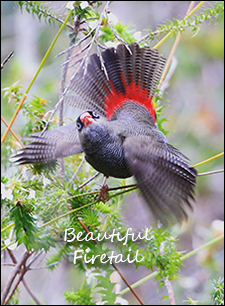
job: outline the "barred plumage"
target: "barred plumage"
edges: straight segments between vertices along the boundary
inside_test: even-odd
[[[25,138],[31,142],[25,148],[18,151],[17,155],[12,157],[16,163],[21,164],[27,164],[46,163],[57,159],[58,158],[76,154],[83,152],[81,145],[79,140],[78,131],[75,124],[70,124],[66,126],[59,127],[55,129],[45,131],[42,136],[42,132],[36,133],[29,137]]]
[[[102,52],[102,56],[107,73],[107,76],[103,71],[99,57],[97,54],[93,54],[90,59],[87,69],[87,73],[84,77],[84,70],[80,69],[71,83],[69,90],[69,94],[65,98],[65,102],[71,105],[82,109],[89,108],[110,119],[118,104],[117,99],[118,99],[117,95],[120,94],[120,99],[123,99],[123,102],[132,97],[133,99],[137,100],[137,89],[139,86],[139,90],[146,90],[145,96],[145,100],[139,99],[139,103],[143,104],[149,109],[153,108],[150,97],[154,95],[161,73],[166,61],[165,57],[159,54],[158,50],[147,47],[140,48],[138,44],[134,43],[128,46],[132,53],[122,44],[117,47],[117,49],[111,48]],[[109,116],[107,112],[108,107],[111,110]],[[134,87],[129,87],[133,82],[136,86]],[[115,89],[115,95],[111,95],[114,89]],[[110,99],[107,99],[110,93],[111,93]],[[116,105],[113,110],[112,105]]]
[[[163,133],[159,131],[155,123],[156,118],[152,100],[162,71],[165,64],[165,57],[159,54],[158,50],[147,47],[140,48],[137,43],[129,45],[129,49],[123,44],[119,45],[117,49],[111,48],[102,52],[101,56],[103,63],[97,54],[91,55],[85,76],[82,67],[71,81],[68,94],[64,101],[75,107],[87,110],[78,117],[76,125],[72,124],[42,133],[35,134],[29,138],[31,142],[15,156],[18,164],[33,163],[42,163],[51,161],[57,158],[84,152],[86,160],[98,171],[107,176],[113,176],[119,178],[134,176],[142,196],[151,209],[155,217],[165,224],[187,218],[186,208],[191,206],[191,202],[194,198],[194,187],[196,183],[197,171],[187,162],[187,158],[177,149],[170,145]],[[105,69],[101,69],[103,64]]]

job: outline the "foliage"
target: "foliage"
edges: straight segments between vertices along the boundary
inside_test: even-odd
[[[224,278],[221,278],[217,280],[213,280],[212,283],[214,288],[211,294],[211,297],[215,304],[216,305],[224,305]]]
[[[110,261],[102,265],[102,258],[124,261],[131,261],[137,269],[143,266],[150,271],[157,270],[156,280],[159,289],[165,285],[165,280],[171,281],[177,277],[182,263],[181,252],[177,251],[176,242],[178,238],[164,229],[156,227],[142,230],[142,238],[134,239],[138,234],[128,235],[129,231],[120,213],[121,202],[123,195],[132,189],[124,189],[125,181],[120,182],[121,191],[117,193],[113,190],[109,192],[109,201],[104,202],[98,199],[100,184],[92,181],[82,189],[78,187],[94,175],[95,171],[85,163],[75,178],[73,176],[81,161],[81,156],[65,157],[64,177],[58,172],[57,164],[42,166],[22,166],[13,169],[13,174],[6,171],[2,177],[2,209],[3,213],[2,224],[2,244],[3,250],[10,243],[14,242],[18,245],[24,244],[27,250],[34,251],[38,255],[43,249],[48,257],[46,261],[47,268],[53,270],[64,260],[71,264],[85,275],[83,283],[77,290],[66,290],[65,295],[66,301],[75,305],[95,305],[101,303],[107,305],[119,303],[118,294],[115,290],[115,282],[111,282],[112,266]],[[96,9],[103,6],[101,1],[73,1],[71,22],[67,25],[73,33],[73,21],[77,15],[85,23],[85,27],[80,30],[81,35],[77,37],[76,43],[84,42],[88,36],[92,39],[91,48],[95,44],[101,48],[108,42],[124,41],[128,44],[135,41],[132,27],[119,22],[110,25],[107,16],[103,16]],[[223,15],[223,2],[220,1],[210,8],[204,9],[186,20],[180,20],[175,19],[162,25],[154,32],[150,31],[143,41],[147,39],[151,40],[164,33],[183,31],[188,28],[194,31],[206,20],[220,22]],[[26,100],[22,109],[25,120],[24,128],[19,132],[23,136],[42,131],[51,116],[46,107],[48,102],[42,97],[35,96]],[[65,17],[61,17],[49,7],[42,2],[36,1],[15,1],[21,9],[35,16],[40,20],[44,19],[48,24],[63,23]],[[21,86],[16,83],[4,89],[6,98],[17,107],[23,95]],[[2,153],[5,169],[9,168],[8,153],[9,146],[14,154],[16,149],[11,136],[5,141]],[[223,281],[213,282],[215,288],[212,294],[212,298],[217,305],[221,305],[223,297]],[[162,115],[163,107],[159,104],[162,98],[158,96],[153,100],[157,109],[157,122],[159,129],[166,133],[162,126],[166,119]],[[65,241],[65,233],[67,229],[72,229],[76,235],[68,234],[69,241]],[[51,128],[57,125],[58,119],[55,115],[51,120]],[[104,234],[106,234],[105,239],[96,239]],[[92,24],[93,20],[99,27],[99,32],[97,26]],[[75,261],[75,253],[80,255]],[[81,48],[80,54],[86,50]],[[55,250],[50,254],[49,249]],[[94,236],[87,234],[87,230]],[[84,230],[83,223],[87,229]]]
[[[39,1],[15,1],[16,4],[20,7],[21,11],[24,9],[30,14],[35,15],[40,21],[42,17],[47,23],[51,24],[55,24],[55,22],[62,23],[63,23],[63,19],[60,19],[59,15],[60,14],[56,12],[52,12],[52,8],[49,7],[45,5]],[[73,2],[75,3],[70,6],[69,2],[66,7],[66,8],[74,10],[73,11],[72,17],[74,20],[75,16],[79,16],[86,19],[87,18],[96,16],[96,12],[92,9],[98,7],[103,3],[99,1],[89,1],[89,5],[85,0],[86,4],[82,3],[83,1],[75,1]]]
[[[96,304],[92,302],[91,292],[92,291],[88,288],[83,290],[79,289],[76,293],[74,290],[69,290],[65,292],[65,297],[66,301],[73,304],[74,305],[94,305]]]
[[[177,34],[175,33],[186,31],[184,30],[189,29],[195,33],[199,30],[199,27],[203,22],[208,21],[211,23],[214,22],[220,22],[224,17],[224,2],[222,1],[217,1],[219,2],[214,2],[215,6],[214,6],[209,3],[210,6],[211,5],[210,9],[209,7],[198,10],[198,13],[191,16],[190,15],[188,19],[182,19],[181,21],[177,19],[170,20],[159,26],[157,30],[155,31],[149,31],[148,37],[152,40],[157,36],[163,33],[172,33]]]
[[[53,13],[51,8],[44,5],[39,1],[15,1],[16,4],[20,7],[21,11],[24,9],[25,9],[27,13],[37,16],[40,21],[42,17],[47,23],[52,24],[56,22],[54,21],[59,21],[61,24],[63,21],[59,19],[58,14],[55,12]]]
[[[193,300],[193,299],[189,297],[188,300],[183,301],[186,302],[190,305],[201,305],[202,303],[201,302],[197,300]]]

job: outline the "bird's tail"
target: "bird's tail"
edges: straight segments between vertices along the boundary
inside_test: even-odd
[[[124,44],[120,44],[117,48],[109,48],[100,54],[93,54],[90,58],[87,68],[86,75],[81,68],[70,83],[69,92],[65,99],[66,102],[75,107],[86,109],[91,109],[106,117],[110,120],[115,110],[123,106],[124,102],[131,101],[141,104],[147,108],[155,122],[155,112],[152,101],[160,76],[166,60],[164,56],[158,54],[158,50],[147,47],[142,48],[136,43],[132,43],[127,48]]]

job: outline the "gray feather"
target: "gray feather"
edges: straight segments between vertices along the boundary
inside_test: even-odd
[[[164,142],[160,142],[152,137],[145,136],[137,137],[128,137],[124,143],[125,159],[130,170],[136,180],[142,196],[151,209],[156,219],[161,221],[164,224],[173,223],[187,218],[186,207],[191,208],[191,202],[194,198],[194,188],[196,181],[197,171],[187,163],[185,159],[181,157],[178,150]]]
[[[45,131],[42,136],[42,132],[36,133],[31,136],[26,138],[30,143],[26,145],[26,147],[18,152],[15,156],[12,157],[16,163],[20,164],[39,163],[44,163],[49,162],[55,160],[60,157],[64,157],[76,154],[83,152],[80,142],[77,128],[75,123],[65,126],[59,127],[55,129]]]

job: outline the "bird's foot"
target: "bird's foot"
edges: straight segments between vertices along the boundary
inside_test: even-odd
[[[109,200],[108,189],[108,184],[107,186],[106,184],[102,186],[100,190],[99,194],[97,198],[98,201],[101,200],[105,203],[105,202]]]

